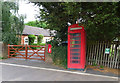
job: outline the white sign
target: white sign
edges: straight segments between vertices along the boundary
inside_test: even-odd
[[[108,48],[105,49],[105,54],[109,54],[110,53],[110,49]]]

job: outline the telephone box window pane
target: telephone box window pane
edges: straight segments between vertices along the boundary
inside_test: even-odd
[[[72,37],[71,40],[80,40],[80,37]]]
[[[69,51],[75,52],[79,52],[81,50],[79,49],[72,49]]]
[[[72,53],[72,55],[79,55],[81,53]]]
[[[79,45],[72,45],[69,47],[75,48],[79,48],[81,46]]]
[[[79,61],[77,61],[73,60],[72,63],[79,63]]]
[[[75,41],[75,44],[80,44],[82,42],[78,41]]]
[[[77,33],[70,33],[71,36],[79,36],[81,34]]]
[[[72,59],[80,59],[80,57],[72,57]]]
[[[80,41],[71,41],[70,44],[80,44],[82,42]]]
[[[79,36],[81,34],[77,33],[74,33],[73,36]]]
[[[81,46],[79,45],[74,45],[75,48],[79,48]]]

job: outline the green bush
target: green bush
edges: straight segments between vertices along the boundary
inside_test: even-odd
[[[37,49],[38,47],[30,47],[33,49]],[[33,43],[33,44],[30,45],[36,45],[37,46],[37,44]]]
[[[16,45],[18,45],[19,40],[20,42],[19,36],[18,38],[14,32],[4,32],[2,35],[2,41],[7,44]]]
[[[41,44],[44,36],[41,34],[39,36],[38,34],[38,39],[37,40],[39,45],[40,42]]]
[[[52,52],[51,56],[53,60],[54,64],[61,66],[65,68],[67,68],[67,46],[57,46],[59,47],[54,47],[52,48]]]
[[[43,43],[39,43],[38,45],[45,46],[47,44]]]
[[[0,59],[6,59],[8,58],[2,57],[0,57]]]
[[[32,45],[33,44],[36,37],[35,36],[35,35],[30,34],[29,36],[28,34],[29,41],[29,45]]]
[[[104,68],[104,66],[102,65],[100,65],[100,68]]]

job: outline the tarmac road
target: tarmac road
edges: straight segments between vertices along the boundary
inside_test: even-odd
[[[3,62],[3,64],[1,64],[0,63],[0,67],[2,65],[2,71],[0,69],[0,72],[2,72],[2,77],[2,81],[118,81],[118,79],[114,78],[107,77],[101,76],[91,75],[87,74],[89,75],[85,74],[84,76],[84,74],[70,73],[72,71],[68,72],[64,72],[64,70],[59,71],[59,69],[54,69],[56,70],[52,69],[54,70],[50,69],[53,67],[49,68],[48,69],[46,65],[45,67],[46,64],[44,64],[44,68],[43,67],[42,65],[38,67],[35,67],[31,65],[27,65],[10,63]]]

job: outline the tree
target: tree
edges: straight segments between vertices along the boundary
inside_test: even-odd
[[[19,34],[20,35],[21,35],[24,27],[24,16],[20,15],[19,15],[17,11],[18,11],[18,4],[13,2],[2,2],[2,39],[4,43],[9,44],[18,44],[20,40]]]
[[[118,9],[120,6],[117,2],[98,2],[91,3],[85,2],[53,2],[55,3],[49,2],[44,3],[42,2],[34,2],[36,5],[41,6],[40,9],[40,16],[38,16],[41,20],[46,22],[48,26],[46,27],[52,30],[57,30],[57,33],[56,38],[60,40],[60,41],[64,41],[67,40],[67,29],[69,25],[67,24],[75,24],[77,20],[78,19],[80,20],[79,24],[84,26],[86,30],[87,34],[87,39],[90,40],[103,40],[110,41],[114,40],[117,36],[120,36],[120,18],[118,18],[119,14]]]
[[[25,24],[26,25],[35,27],[46,28],[47,26],[47,24],[46,23],[42,21],[36,21],[38,20],[34,21],[31,21]]]
[[[2,41],[2,2],[0,0],[0,41]]]

